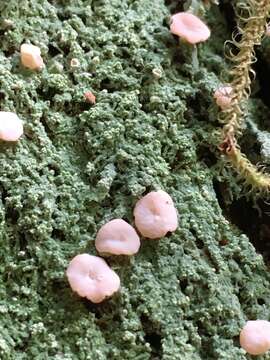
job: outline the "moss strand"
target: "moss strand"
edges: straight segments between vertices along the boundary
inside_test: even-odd
[[[220,146],[221,151],[227,155],[228,159],[246,185],[259,193],[268,194],[270,190],[270,175],[266,174],[251,163],[241,151],[236,139],[241,135],[241,130],[245,115],[245,104],[250,95],[250,86],[255,74],[251,67],[256,60],[254,47],[261,44],[261,40],[265,32],[267,20],[270,12],[270,0],[251,0],[246,2],[239,1],[237,5],[238,17],[238,34],[234,33],[230,43],[238,50],[236,55],[230,51],[230,57],[234,64],[229,73],[231,80],[232,93],[230,106],[219,113],[219,119],[224,125],[222,132],[222,140]],[[241,40],[236,40],[239,35]]]

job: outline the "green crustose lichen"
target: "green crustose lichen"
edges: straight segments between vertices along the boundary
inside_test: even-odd
[[[0,143],[0,239],[0,358],[5,360],[44,359],[115,360],[238,360],[251,359],[239,346],[238,334],[246,319],[270,318],[270,274],[261,255],[257,254],[249,239],[225,217],[218,201],[213,183],[217,181],[218,157],[215,152],[215,132],[218,125],[216,108],[213,104],[212,92],[220,83],[218,77],[224,68],[223,43],[231,35],[225,16],[229,2],[222,2],[223,7],[212,6],[206,15],[209,26],[213,29],[211,39],[201,47],[199,52],[200,70],[194,75],[177,41],[170,33],[168,27],[170,14],[182,9],[183,2],[142,0],[11,0],[1,2],[0,94],[1,110],[16,112],[25,121],[25,137],[15,145]],[[112,218],[121,217],[132,223],[132,209],[138,198],[147,191],[161,188],[173,197],[179,213],[179,228],[176,233],[159,241],[144,241],[137,257],[111,257],[108,262],[121,278],[121,293],[100,305],[93,305],[72,293],[65,276],[66,265],[73,256],[82,252],[95,254],[94,239],[98,228]],[[20,43],[29,41],[41,48],[46,68],[37,74],[21,67],[19,59]],[[95,106],[86,103],[83,94],[92,90],[98,99]],[[257,99],[259,110],[254,117],[270,111]],[[71,69],[69,62],[73,58],[79,59],[80,67]],[[237,191],[237,184],[224,173],[230,185]]]

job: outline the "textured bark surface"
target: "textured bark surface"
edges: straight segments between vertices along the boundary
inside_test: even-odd
[[[222,2],[220,7],[213,5],[204,15],[213,32],[208,42],[199,47],[199,71],[194,74],[190,59],[190,50],[169,33],[170,14],[183,9],[184,1],[146,0],[51,0],[5,1],[0,2],[1,17],[0,40],[0,98],[1,110],[16,112],[25,122],[25,136],[17,145],[0,143],[0,358],[5,359],[20,359],[201,360],[238,360],[251,359],[239,346],[238,337],[241,328],[247,319],[270,319],[270,276],[267,264],[267,245],[270,235],[267,205],[259,204],[263,217],[244,199],[236,200],[241,188],[230,172],[224,170],[220,154],[216,151],[217,109],[213,101],[213,91],[221,84],[220,75],[225,67],[222,43],[229,38],[234,24],[234,14],[229,2]],[[110,257],[108,262],[121,278],[121,293],[100,305],[93,305],[72,293],[65,278],[65,270],[70,259],[78,253],[87,252],[95,255],[94,238],[100,226],[113,218],[120,217],[132,223],[132,210],[136,202],[143,194],[161,188],[171,194],[179,213],[179,228],[176,233],[156,241],[143,240],[141,249],[137,257]],[[266,94],[269,65],[270,40],[266,39],[260,51],[257,69],[259,74],[249,106],[248,125],[241,144],[252,160],[270,162],[268,149],[269,99]],[[21,67],[19,59],[19,47],[26,40],[40,47],[47,67],[37,74]],[[85,102],[84,94],[91,90],[96,97],[96,105]],[[71,68],[70,61],[76,57],[80,66]],[[257,359],[269,359],[266,355]]]

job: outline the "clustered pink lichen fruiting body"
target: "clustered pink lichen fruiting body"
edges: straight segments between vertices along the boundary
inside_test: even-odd
[[[180,12],[175,14],[171,17],[171,21],[170,30],[173,34],[178,36],[185,41],[193,45],[205,41],[209,38],[211,34],[210,30],[206,24],[196,16],[188,12]]]
[[[0,114],[0,139],[6,141],[17,141],[22,136],[23,132],[23,126],[22,122],[15,113],[1,111]],[[38,71],[42,70],[45,66],[43,59],[41,55],[41,51],[39,47],[28,43],[23,43],[20,47],[20,57],[22,65],[27,68],[34,71]],[[86,91],[84,95],[86,101],[94,105],[96,101],[96,96],[90,91]],[[71,67],[79,67],[79,59],[73,58],[70,62]]]
[[[119,289],[120,285],[116,279],[113,271],[110,272],[108,266],[103,259],[85,254],[75,256],[68,267],[67,272],[68,280],[72,289],[80,296],[85,297],[93,302],[100,302],[112,295]],[[178,224],[177,213],[171,198],[165,191],[160,190],[155,192],[151,192],[138,201],[135,207],[134,214],[136,227],[143,236],[150,238],[159,238],[165,235],[169,231],[171,232],[176,230]],[[99,230],[96,237],[95,244],[97,251],[103,255],[134,255],[139,251],[140,245],[140,239],[135,229],[125,221],[121,219],[113,219],[102,226]]]
[[[23,134],[23,123],[15,113],[3,111],[0,111],[0,139],[6,141],[17,141]]]
[[[99,303],[120,290],[120,278],[107,264],[102,258],[86,254],[81,254],[74,257],[69,264],[66,272],[69,283],[73,291],[95,303]],[[141,235],[147,238],[156,239],[176,230],[178,225],[178,216],[171,197],[165,192],[161,190],[151,192],[138,201],[134,210],[135,225]],[[102,226],[96,236],[95,245],[98,252],[102,254],[127,255],[135,255],[140,249],[140,239],[135,229],[122,219],[114,219]],[[207,25],[196,16],[188,12],[180,12],[171,17],[170,31],[188,43],[195,45],[208,39],[211,33]],[[263,320],[247,321],[240,333],[240,346],[248,353],[252,355],[261,355],[270,350],[270,322]],[[0,110],[0,139],[6,141],[17,141],[23,134],[23,123],[15,113]],[[29,44],[22,44],[20,50],[21,62],[23,66],[32,70],[38,71],[45,67],[39,47]],[[214,97],[218,106],[223,110],[231,104],[232,98],[232,87],[227,84],[215,90]],[[85,100],[94,105],[96,100],[95,96],[90,90],[84,93]],[[70,62],[71,68],[80,66],[79,60],[74,58]],[[270,26],[266,27],[266,36],[270,36]]]
[[[270,322],[263,320],[255,320],[253,321],[248,321],[243,328],[240,333],[240,344],[243,349],[248,353],[252,355],[261,355],[267,352],[270,348]]]

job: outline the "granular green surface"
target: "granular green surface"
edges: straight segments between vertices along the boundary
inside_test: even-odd
[[[228,172],[220,171],[222,162],[216,147],[217,111],[212,94],[220,84],[220,74],[224,69],[223,43],[230,35],[233,25],[233,10],[228,2],[222,2],[220,7],[213,5],[204,17],[212,30],[212,37],[199,48],[200,71],[193,73],[187,48],[169,33],[170,14],[183,9],[183,1],[147,0],[24,0],[1,0],[0,61],[0,96],[1,110],[16,112],[25,122],[25,136],[16,144],[0,143],[0,245],[0,358],[4,360],[38,359],[138,360],[237,360],[252,359],[239,346],[239,331],[247,319],[270,319],[270,273],[262,256],[257,253],[249,238],[234,225],[234,219],[226,215],[225,204],[231,194],[239,194],[239,186]],[[172,195],[179,213],[179,228],[174,234],[157,241],[143,240],[140,252],[136,257],[110,257],[108,262],[121,278],[121,292],[102,304],[94,305],[72,293],[65,276],[65,268],[72,257],[84,251],[95,255],[94,238],[99,227],[112,218],[120,217],[132,223],[132,211],[135,203],[142,195],[153,189],[163,189]],[[40,46],[46,67],[41,73],[32,72],[20,66],[19,47],[25,40]],[[250,122],[259,124],[264,117],[269,122],[270,110],[263,102],[263,91],[257,91],[250,103]],[[92,91],[97,97],[96,105],[87,104],[83,96],[86,91]],[[81,64],[72,69],[69,61],[76,57]],[[226,193],[225,200],[217,199],[216,188],[222,188],[218,195]],[[265,51],[270,51],[269,40],[265,40]],[[269,354],[257,359],[270,359]],[[265,122],[263,130],[268,130]]]

